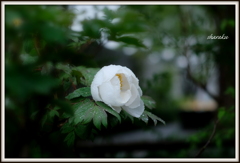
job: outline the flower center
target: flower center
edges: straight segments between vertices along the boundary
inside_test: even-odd
[[[122,75],[121,74],[116,74],[116,75],[118,78],[120,82],[120,88],[121,90],[123,85],[122,82],[123,84]]]

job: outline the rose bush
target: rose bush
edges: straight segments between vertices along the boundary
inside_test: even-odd
[[[135,117],[140,117],[142,114],[144,110],[144,104],[142,100],[141,101],[142,92],[141,88],[139,86],[139,81],[138,79],[132,71],[128,68],[123,66],[115,65],[108,65],[110,66],[105,66],[101,69],[99,70],[95,76],[91,85],[91,92],[92,96],[95,101],[101,101],[105,103],[113,109],[119,113],[122,109],[124,110],[131,115]]]

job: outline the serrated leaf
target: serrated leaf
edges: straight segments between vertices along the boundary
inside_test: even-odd
[[[144,112],[140,117],[140,119],[146,123],[147,124],[149,119],[147,114]]]
[[[55,110],[59,110],[61,108],[58,106],[56,106],[52,109]]]
[[[43,117],[41,124],[42,126],[43,127],[46,122],[48,118],[48,114],[45,114]]]
[[[81,84],[88,86],[88,87],[92,85],[91,84],[93,80],[95,75],[100,69],[98,68],[86,68],[82,66],[77,67],[73,68],[73,72],[75,72],[75,74],[79,74],[77,80],[79,80]]]
[[[106,127],[107,127],[107,115],[105,111],[100,107],[97,105],[95,105],[95,103],[89,99],[86,99],[78,103],[73,105],[74,111],[75,109],[74,116],[69,118],[69,123],[75,122],[73,123],[76,124],[80,124],[78,123],[85,124],[91,122],[93,119],[93,124],[97,127],[95,128],[101,129],[101,124]]]
[[[66,141],[68,146],[72,146],[74,143],[75,138],[75,134],[73,130],[72,132],[68,133],[68,134],[64,140],[65,141]]]
[[[34,120],[39,111],[38,109],[37,111],[33,112],[30,117],[33,121]]]
[[[119,114],[120,113],[118,113],[107,105],[104,103],[99,101],[95,103],[97,104],[97,105],[106,111],[114,116],[121,122],[121,118]]]
[[[74,123],[74,117],[70,117],[68,120],[69,123],[72,124]]]
[[[84,114],[84,118],[82,122],[80,123],[85,124],[91,122],[91,121],[95,115],[96,113],[95,108],[93,107],[89,108]]]
[[[149,117],[154,121],[154,125],[158,124],[157,123],[157,121],[159,121],[163,123],[164,125],[165,123],[165,121],[153,114],[147,111],[144,111],[145,114],[149,116],[147,117]]]
[[[147,108],[148,107],[150,109],[152,109],[156,107],[156,103],[151,97],[147,96],[142,96],[141,98]]]
[[[71,73],[71,69],[69,65],[68,64],[64,64],[58,63],[56,66],[56,68],[63,71],[67,74],[70,75]]]
[[[115,127],[119,122],[119,120],[114,117],[109,117],[108,120],[108,124],[112,125],[111,126],[111,127]]]
[[[68,133],[74,130],[74,126],[70,125],[69,123],[65,123],[61,128],[61,133]]]
[[[74,130],[77,136],[83,139],[86,139],[87,138],[89,134],[89,130],[87,126],[86,125],[78,124],[75,128]]]
[[[82,96],[85,97],[91,96],[91,92],[90,87],[84,87],[82,88],[76,89],[75,91],[71,93],[67,96],[65,98],[70,100],[71,99]]]
[[[76,77],[76,80],[79,85],[81,83],[80,80],[82,77],[83,79],[83,75],[80,71],[76,70],[73,68],[72,70],[72,74],[71,72],[72,76]]]
[[[73,119],[75,124],[79,124],[77,123],[82,122],[84,121],[84,119],[90,118],[85,116],[87,115],[85,115],[87,111],[91,109],[93,106],[94,108],[94,104],[90,99],[86,99],[82,101],[74,105],[73,104],[73,109],[75,110]]]
[[[74,111],[70,103],[71,102],[60,100],[55,100],[55,103],[60,109],[61,110],[63,111],[65,116],[67,116],[64,118],[67,118],[73,115]]]
[[[55,115],[59,117],[59,112],[55,110],[51,110],[49,113],[49,117],[51,118],[55,116]]]
[[[102,26],[96,22],[96,19],[92,19],[90,20],[85,20],[81,22],[83,30],[82,33],[82,35],[88,36],[95,39],[99,39],[101,37],[100,28],[101,30]]]
[[[121,116],[122,115],[124,119],[129,118],[130,118],[130,119],[133,124],[134,120],[133,115],[132,117],[129,113],[125,112],[127,111],[122,110],[121,112]]]
[[[64,91],[66,91],[72,86],[72,82],[70,81],[63,80],[63,87]],[[68,78],[68,77],[67,76],[67,78]]]
[[[98,106],[94,106],[95,112],[95,114],[93,118],[93,123],[96,127],[97,128],[100,130],[101,128],[101,124],[103,124],[103,126],[107,127],[107,115],[105,111]]]
[[[93,128],[92,128],[90,132],[90,134],[89,138],[92,142],[94,139],[96,134],[97,136],[98,132],[98,131]]]

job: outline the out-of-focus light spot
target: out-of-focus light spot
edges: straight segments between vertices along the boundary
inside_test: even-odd
[[[194,36],[190,36],[188,39],[188,44],[191,45],[191,46],[196,44],[197,42],[196,38]]]
[[[155,64],[160,62],[161,58],[160,59],[160,54],[155,52],[148,55],[148,60],[149,60],[151,64]]]
[[[151,48],[153,44],[152,40],[147,38],[143,40],[143,44],[147,46],[149,48]]]
[[[13,24],[15,27],[19,27],[22,23],[22,20],[20,18],[17,18],[13,19]]]
[[[129,47],[125,47],[124,46],[123,51],[125,54],[130,56],[137,52],[137,49],[135,48]]]
[[[118,48],[120,45],[119,43],[112,41],[108,41],[104,46],[108,49],[114,50]]]
[[[198,57],[197,56],[193,54],[193,55],[190,56],[189,60],[191,65],[196,65],[200,62],[198,62]]]
[[[174,55],[174,51],[171,49],[166,49],[164,50],[163,50],[162,54],[162,58],[165,60],[169,61],[169,60],[173,59]]]
[[[93,6],[95,5],[79,5],[75,6],[71,6],[71,8],[77,15],[71,27],[72,30],[77,31],[82,31],[82,27],[81,22],[82,21],[85,19],[91,19],[95,17],[99,19],[103,19],[104,18],[104,14],[101,10],[106,7],[109,9],[114,11],[118,9],[120,6],[109,5],[105,5],[97,6],[98,9],[95,9],[97,8]]]
[[[185,57],[183,56],[179,56],[176,61],[177,66],[180,68],[186,68],[187,66],[187,61]]]
[[[114,18],[112,21],[113,24],[115,24],[119,23],[121,19],[119,18]]]
[[[164,45],[167,45],[171,43],[171,39],[170,38],[166,36],[166,37],[163,38],[162,41]]]

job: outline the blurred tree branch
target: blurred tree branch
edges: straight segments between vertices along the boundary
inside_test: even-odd
[[[216,132],[218,121],[219,123],[219,119],[216,119],[214,122],[214,127],[210,136],[207,142],[199,151],[195,156],[195,157],[199,157],[201,154],[206,148],[210,143],[214,136]]]

